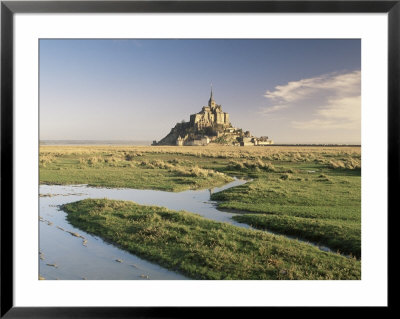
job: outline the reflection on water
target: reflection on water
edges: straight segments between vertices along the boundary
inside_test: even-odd
[[[210,201],[211,193],[216,192],[245,183],[245,180],[236,180],[221,187],[208,190],[186,191],[178,193],[148,190],[99,188],[89,187],[82,185],[69,186],[51,185],[40,185],[40,236],[39,269],[40,275],[46,279],[107,279],[111,280],[124,279],[152,280],[169,279],[176,280],[189,278],[163,268],[155,264],[146,261],[105,242],[101,239],[84,232],[70,225],[66,220],[66,213],[58,209],[59,205],[88,198],[104,198],[120,200],[131,200],[139,204],[163,206],[175,210],[184,210],[197,213],[207,218],[222,222],[226,222],[242,227],[251,228],[248,225],[236,222],[230,218],[235,214],[218,211],[215,202]]]

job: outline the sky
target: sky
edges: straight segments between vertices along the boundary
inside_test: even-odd
[[[96,40],[40,39],[39,83],[40,140],[161,140],[178,121],[188,121],[190,115],[201,111],[202,106],[207,105],[212,82],[214,99],[230,117],[233,126],[250,132],[255,136],[267,136],[277,143],[324,143],[361,144],[361,41],[357,39],[288,39],[282,40],[272,39],[246,40],[232,39],[167,39],[163,40],[145,39],[114,39]]]

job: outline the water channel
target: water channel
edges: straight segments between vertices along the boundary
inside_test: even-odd
[[[182,275],[142,259],[81,230],[74,227],[67,222],[65,212],[59,210],[59,205],[88,198],[104,198],[120,200],[130,200],[139,204],[163,206],[175,210],[184,210],[197,213],[207,218],[222,222],[227,222],[237,226],[251,228],[246,224],[239,223],[230,218],[235,214],[217,210],[216,203],[210,200],[210,193],[218,192],[228,188],[244,184],[245,180],[234,179],[236,180],[221,187],[203,190],[190,190],[177,193],[152,190],[124,189],[89,187],[85,185],[40,185],[40,235],[39,270],[40,276],[47,280],[58,279],[80,280],[85,279],[100,280],[98,279],[119,280],[135,279],[140,280],[174,280],[189,279]]]
[[[246,183],[245,180],[237,179],[221,187],[202,190],[190,190],[177,193],[153,190],[141,190],[137,189],[88,187],[87,185],[40,185],[40,223],[39,236],[40,240],[39,261],[39,275],[48,280],[57,279],[80,280],[88,279],[97,280],[105,279],[110,280],[127,280],[131,279],[142,280],[176,280],[191,279],[140,258],[81,230],[74,227],[68,223],[65,212],[59,209],[60,205],[81,200],[87,198],[105,198],[119,200],[130,200],[143,205],[152,205],[161,206],[174,210],[183,210],[195,213],[212,220],[229,223],[236,226],[253,229],[249,225],[235,221],[231,218],[239,213],[217,210],[217,202],[209,200],[211,193],[217,192]],[[331,251],[328,247],[317,245],[322,251]],[[285,236],[291,239],[297,239],[290,236]]]

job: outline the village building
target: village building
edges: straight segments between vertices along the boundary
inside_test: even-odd
[[[261,136],[261,137],[257,139],[257,143],[254,145],[262,146],[271,145],[275,143],[267,137],[269,136]]]
[[[176,141],[176,145],[181,146],[183,146],[183,141],[184,141],[182,137],[180,135]]]
[[[254,140],[253,138],[249,137],[243,137],[239,138],[240,147],[241,146],[253,146],[255,145]]]
[[[185,145],[198,146],[205,146],[209,144],[210,142],[210,138],[206,136],[205,137],[199,138],[192,140],[187,141],[185,144]]]

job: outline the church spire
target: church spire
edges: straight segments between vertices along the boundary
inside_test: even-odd
[[[214,107],[215,106],[215,102],[213,97],[212,82],[211,84],[211,92],[209,101],[208,105],[211,107]]]

